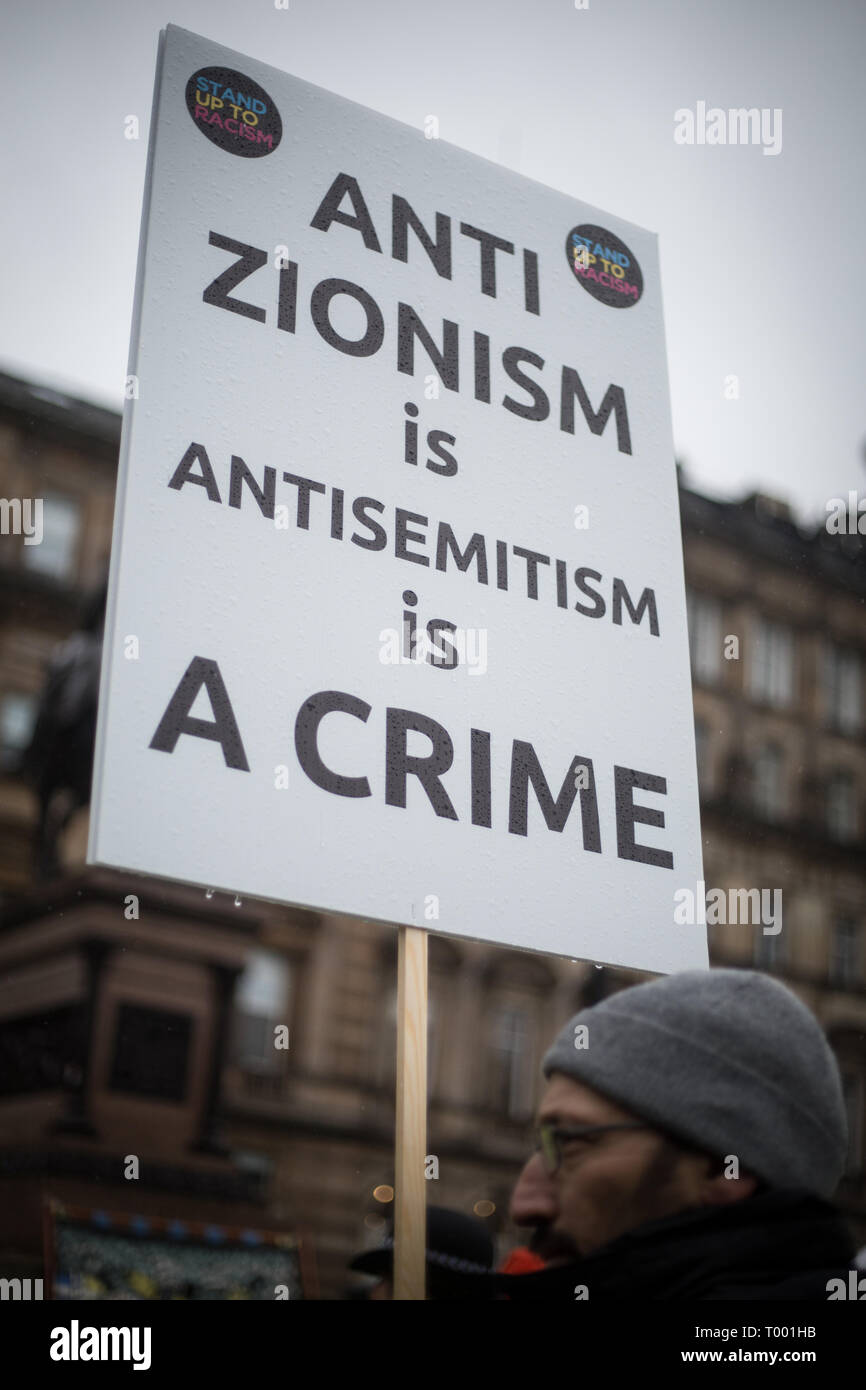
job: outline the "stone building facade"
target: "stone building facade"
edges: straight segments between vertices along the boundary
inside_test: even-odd
[[[315,1258],[307,1292],[341,1297],[350,1254],[381,1239],[393,1184],[396,933],[375,923],[252,902],[84,866],[87,807],[72,814],[60,840],[61,874],[40,880],[33,853],[37,798],[20,771],[50,656],[78,626],[83,607],[108,570],[120,416],[12,377],[0,377],[0,497],[43,499],[43,540],[34,546],[6,525],[0,541],[0,965],[7,986],[0,999],[0,1175],[8,1195],[0,1236],[0,1273],[40,1276],[42,1211],[46,1201],[300,1233]],[[798,529],[782,504],[756,495],[741,502],[715,502],[680,486],[707,888],[726,904],[707,925],[714,964],[766,968],[790,984],[817,1015],[839,1059],[851,1122],[849,1164],[837,1198],[866,1242],[866,569],[862,537]],[[577,1007],[644,978],[637,973],[431,935],[429,999],[429,1199],[481,1216],[503,1252],[521,1239],[506,1217],[509,1190],[529,1149],[541,1057],[553,1034]],[[130,1152],[142,1159],[138,1180],[123,1177]],[[761,906],[782,903],[769,932]]]

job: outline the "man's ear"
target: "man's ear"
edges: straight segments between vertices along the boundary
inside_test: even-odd
[[[714,1163],[711,1170],[703,1180],[703,1199],[706,1205],[719,1206],[728,1205],[748,1198],[755,1192],[759,1185],[758,1179],[750,1173],[740,1173],[737,1166],[724,1161]],[[738,1176],[728,1175],[734,1165]]]

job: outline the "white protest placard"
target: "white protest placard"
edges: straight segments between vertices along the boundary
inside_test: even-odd
[[[171,25],[160,42],[114,532],[88,861],[251,896],[653,971],[707,965],[706,929],[674,922],[675,890],[701,881],[701,851],[682,560],[656,236],[444,142],[432,117],[414,129]]]

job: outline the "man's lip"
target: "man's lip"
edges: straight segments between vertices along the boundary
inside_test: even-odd
[[[571,1241],[549,1234],[538,1234],[530,1241],[529,1246],[530,1251],[544,1261],[547,1266],[569,1264],[580,1258],[579,1252]]]

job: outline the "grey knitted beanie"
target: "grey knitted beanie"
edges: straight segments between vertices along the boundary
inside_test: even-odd
[[[574,1015],[542,1059],[545,1076],[557,1071],[585,1084],[673,1136],[721,1158],[736,1154],[742,1167],[774,1188],[803,1188],[830,1198],[843,1172],[847,1146],[847,1121],[838,1066],[819,1024],[803,1003],[786,987],[766,975],[749,970],[713,969],[683,972],[627,988]]]

